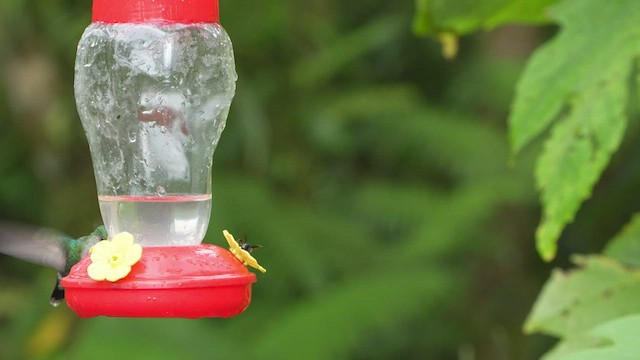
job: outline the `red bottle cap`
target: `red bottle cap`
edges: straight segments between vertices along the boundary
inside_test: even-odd
[[[219,21],[218,0],[93,0],[92,18],[92,22],[119,23],[215,23]]]

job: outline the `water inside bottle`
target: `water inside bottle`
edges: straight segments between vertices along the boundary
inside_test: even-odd
[[[105,227],[111,236],[124,231],[132,233],[135,237],[137,242],[144,246],[165,246],[196,245],[200,243],[204,237],[208,226],[211,208],[211,195],[168,195],[140,196],[98,196],[99,203]]]

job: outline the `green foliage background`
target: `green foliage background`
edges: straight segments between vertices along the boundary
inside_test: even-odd
[[[509,22],[532,24],[551,23],[556,19],[545,10],[554,0],[469,2],[364,0],[356,2],[326,0],[221,1],[222,23],[234,42],[239,81],[228,124],[214,158],[214,209],[206,242],[223,244],[223,227],[263,245],[255,254],[270,272],[258,276],[249,310],[234,319],[79,319],[65,307],[51,308],[47,302],[56,273],[6,256],[0,258],[0,359],[109,359],[122,356],[139,359],[537,359],[554,343],[550,337],[523,335],[522,324],[551,269],[535,255],[534,233],[541,214],[534,182],[534,160],[543,146],[535,140],[514,159],[508,142],[507,120],[517,83],[531,51],[558,31],[558,27],[513,27],[484,32]],[[74,105],[72,84],[75,46],[90,18],[90,0],[15,0],[0,3],[0,218],[57,228],[75,236],[85,235],[100,223],[89,152]],[[625,139],[593,195],[561,237],[555,266],[567,267],[569,253],[598,251],[636,209],[640,176],[636,162],[638,128],[629,120]],[[579,258],[580,270],[555,287],[573,315],[571,289],[583,295],[581,276],[604,274],[603,289],[636,282],[633,238],[610,246],[608,257]],[[557,355],[640,326],[634,307],[589,321],[596,329],[589,328],[556,348]],[[545,295],[553,291],[556,271],[526,323],[525,330],[565,338],[570,324],[554,324],[564,312],[547,311]],[[462,39],[456,60],[444,60],[438,42],[415,35],[470,34]],[[552,77],[542,84],[562,88],[555,92],[538,91],[561,104],[571,101],[573,80]],[[529,124],[537,118],[516,97],[510,139],[521,134],[514,124]],[[519,99],[528,90],[526,77],[537,74],[530,63],[518,88]],[[626,306],[634,291],[609,294]],[[580,100],[597,107],[598,92]],[[621,104],[627,117],[635,119],[633,106]],[[518,149],[535,137],[531,132],[525,141],[510,144]],[[626,16],[623,10],[606,13],[613,19]],[[574,62],[582,61],[580,44],[576,45]],[[576,314],[593,313],[588,302]],[[575,208],[589,195],[577,196]],[[610,159],[598,160],[601,170]]]

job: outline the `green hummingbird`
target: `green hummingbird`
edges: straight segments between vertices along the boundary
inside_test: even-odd
[[[0,253],[8,255],[37,264],[53,268],[58,271],[56,283],[49,302],[54,306],[58,306],[64,298],[64,290],[60,284],[60,280],[69,273],[70,269],[86,255],[91,247],[97,243],[108,238],[108,234],[104,226],[98,226],[91,234],[76,239],[52,229],[42,228],[36,228],[26,225],[7,222],[0,222]]]

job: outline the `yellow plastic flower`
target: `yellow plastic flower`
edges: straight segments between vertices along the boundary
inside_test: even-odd
[[[123,232],[116,235],[110,240],[103,240],[94,245],[90,250],[90,257],[92,262],[87,269],[89,277],[97,281],[101,281],[106,280],[112,282],[119,280],[127,276],[131,270],[131,266],[138,262],[142,254],[142,248],[139,244],[135,244],[133,235],[127,232]]]
[[[252,267],[264,273],[266,272],[266,269],[259,265],[256,259],[246,250],[242,249],[238,243],[230,233],[226,230],[224,230],[223,233],[229,245],[231,252],[244,264]]]

